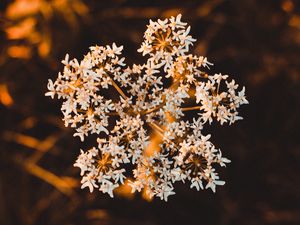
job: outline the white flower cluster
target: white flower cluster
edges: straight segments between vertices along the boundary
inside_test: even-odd
[[[106,47],[95,46],[90,48],[90,52],[79,62],[75,59],[69,60],[68,54],[62,62],[64,66],[63,72],[58,74],[56,81],[49,80],[47,96],[63,98],[62,109],[65,125],[76,128],[75,136],[79,136],[82,141],[90,134],[99,134],[98,145],[86,151],[82,151],[74,166],[81,168],[82,182],[82,188],[88,187],[91,192],[96,188],[103,192],[113,196],[113,190],[128,179],[133,192],[143,190],[151,197],[156,196],[166,201],[170,195],[175,194],[173,186],[175,182],[187,182],[198,190],[208,188],[215,192],[216,186],[225,184],[220,180],[216,169],[216,165],[224,166],[231,161],[223,157],[221,151],[210,142],[210,135],[203,135],[203,128],[205,124],[209,124],[215,119],[222,124],[227,123],[231,124],[242,118],[238,114],[237,110],[241,105],[249,103],[245,97],[245,87],[240,92],[234,80],[228,81],[228,76],[219,74],[209,75],[203,71],[211,65],[206,58],[188,54],[189,48],[195,40],[189,35],[190,27],[185,23],[181,22],[181,15],[164,20],[150,21],[144,36],[145,40],[138,51],[148,56],[146,63],[141,65],[125,66],[121,53],[123,47],[118,47],[114,44]],[[159,144],[151,145],[153,135],[159,136]],[[117,94],[119,98],[113,98]]]

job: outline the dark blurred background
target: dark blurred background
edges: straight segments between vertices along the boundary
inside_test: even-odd
[[[299,121],[300,107],[300,2],[295,0],[262,1],[258,0],[231,1],[219,0],[185,0],[144,1],[116,0],[105,1],[91,0],[0,0],[0,7],[0,111],[1,115],[0,138],[1,143],[0,160],[0,225],[86,225],[175,225],[288,224],[295,225],[300,224],[300,142]],[[73,130],[65,128],[61,119],[60,102],[44,97],[48,78],[54,79],[62,68],[60,61],[67,52],[73,57],[82,58],[89,46],[116,43],[123,45],[128,64],[145,60],[135,51],[141,43],[149,19],[164,18],[183,13],[183,20],[192,26],[191,33],[197,41],[191,52],[206,56],[216,65],[210,71],[228,74],[246,88],[246,93],[250,104],[242,107],[241,112],[244,120],[231,126],[219,126],[215,124],[211,127],[212,140],[232,162],[227,168],[219,171],[226,182],[225,186],[219,187],[216,194],[208,190],[199,192],[189,189],[188,185],[176,185],[176,195],[171,197],[167,203],[156,199],[149,201],[139,194],[131,195],[126,187],[121,188],[114,199],[97,192],[90,194],[79,186],[80,176],[78,170],[72,166],[81,148],[85,148],[92,143],[83,144],[73,137]]]

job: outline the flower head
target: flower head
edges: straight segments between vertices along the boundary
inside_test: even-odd
[[[82,188],[88,187],[91,192],[96,188],[112,197],[114,189],[121,185],[130,176],[130,184],[133,192],[145,190],[150,197],[156,196],[166,201],[170,195],[175,194],[173,185],[177,182],[189,182],[191,188],[201,189],[208,188],[215,192],[217,185],[223,185],[216,170],[216,165],[224,166],[231,161],[222,156],[221,151],[214,146],[210,139],[211,135],[205,135],[203,130],[205,126],[215,120],[223,124],[227,123],[231,124],[242,118],[238,114],[238,107],[249,102],[245,99],[245,87],[238,91],[238,85],[234,80],[228,81],[228,75],[217,74],[209,75],[207,69],[211,66],[206,57],[188,54],[189,48],[195,40],[189,35],[190,27],[185,23],[181,21],[181,15],[164,20],[150,21],[144,36],[145,40],[138,51],[148,57],[145,63],[141,65],[126,66],[121,56],[123,47],[115,44],[111,46],[93,46],[80,62],[76,59],[69,59],[69,55],[62,61],[64,68],[55,81],[49,80],[47,96],[62,98],[63,103],[61,108],[65,125],[75,128],[75,136],[79,136],[83,142],[86,136],[95,133],[102,136],[97,139],[98,145],[86,151],[82,151],[74,165],[80,168],[82,177]],[[118,99],[111,98],[107,93],[114,91],[118,95]],[[157,145],[151,144],[154,136],[158,137]]]

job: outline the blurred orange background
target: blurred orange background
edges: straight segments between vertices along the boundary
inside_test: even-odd
[[[0,108],[1,116],[0,139],[1,143],[0,160],[0,225],[54,224],[59,225],[84,224],[133,225],[137,224],[154,225],[179,225],[281,224],[300,224],[300,181],[297,172],[300,168],[299,118],[300,108],[300,2],[295,0],[262,1],[256,0],[235,1],[215,0],[190,0],[140,1],[122,0],[101,1],[93,0],[0,0]],[[221,174],[227,184],[214,194],[208,191],[197,192],[186,185],[178,185],[176,194],[166,203],[156,199],[151,201],[142,194],[131,194],[127,185],[119,188],[114,199],[97,192],[91,194],[86,190],[81,190],[79,171],[72,166],[81,148],[86,148],[91,143],[81,143],[72,136],[72,130],[64,127],[59,109],[59,101],[52,101],[44,96],[48,78],[54,79],[63,66],[59,63],[66,53],[80,59],[87,51],[89,46],[116,43],[123,46],[127,62],[143,62],[143,58],[136,50],[142,42],[143,34],[149,19],[168,17],[183,13],[183,20],[192,25],[191,33],[197,41],[191,52],[208,57],[215,65],[210,73],[220,71],[229,74],[241,84],[245,86],[250,104],[242,108],[243,121],[228,127],[215,124],[207,131],[213,134],[213,141],[232,162]]]

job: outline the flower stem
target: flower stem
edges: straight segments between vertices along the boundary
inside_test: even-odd
[[[124,99],[128,99],[128,98],[122,90],[117,84],[117,82],[116,84],[114,80],[111,76],[113,75],[109,72],[110,71],[104,70],[105,71],[108,78],[110,78],[110,82],[111,81],[113,86],[117,91]]]
[[[118,85],[117,85],[113,79],[111,79],[112,84],[113,86],[124,99],[128,99],[128,98]]]
[[[157,133],[163,137],[164,135],[163,136],[164,130],[161,128],[156,124],[154,123],[149,123],[150,127],[152,127]]]
[[[182,111],[186,111],[199,110],[201,109],[201,106],[194,106],[192,107],[188,107],[182,108],[181,107]]]

